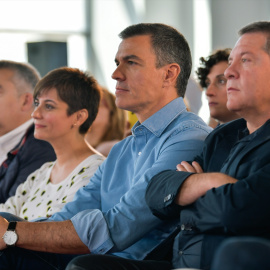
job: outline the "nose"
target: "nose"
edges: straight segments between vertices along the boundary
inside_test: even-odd
[[[214,90],[216,90],[215,87],[214,83],[211,82],[206,89],[206,93],[205,91],[207,97],[209,97],[214,96],[216,91]]]
[[[224,71],[224,75],[227,80],[230,79],[239,77],[238,76],[237,62],[236,64],[233,60],[228,66],[226,70]]]
[[[123,70],[120,66],[120,64],[119,64],[114,71],[111,76],[112,78],[113,79],[117,81],[121,81],[125,80],[125,76]]]
[[[31,115],[31,116],[33,119],[37,119],[41,118],[41,116],[40,107],[38,106],[36,106]]]

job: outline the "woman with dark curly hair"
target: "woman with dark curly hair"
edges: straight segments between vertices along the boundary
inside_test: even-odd
[[[202,57],[200,58],[200,62],[202,66],[198,68],[197,73],[200,85],[206,90],[206,94],[208,102],[210,113],[211,118],[215,119],[214,123],[210,123],[211,126],[214,127],[218,124],[222,124],[238,118],[240,117],[237,114],[228,110],[226,105],[227,101],[226,80],[224,73],[228,65],[228,58],[232,49],[226,48],[228,49],[218,50],[206,58]]]

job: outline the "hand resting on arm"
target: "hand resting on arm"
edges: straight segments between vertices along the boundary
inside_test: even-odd
[[[235,179],[227,175],[220,173],[204,173],[200,165],[196,161],[192,162],[192,165],[185,161],[184,161],[177,165],[177,171],[193,172],[194,174],[190,175],[183,183],[177,196],[175,199],[175,203],[182,206],[185,206],[195,202],[198,198],[204,195],[208,190],[230,183],[236,183],[238,179]]]

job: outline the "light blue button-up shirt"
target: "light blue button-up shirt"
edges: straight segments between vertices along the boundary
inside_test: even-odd
[[[137,122],[132,129],[132,135],[126,138],[114,146],[106,160],[101,165],[90,180],[88,185],[78,191],[73,201],[65,205],[61,211],[52,216],[49,220],[56,221],[71,219],[77,233],[82,241],[92,253],[111,253],[121,257],[135,259],[142,259],[163,240],[169,235],[174,225],[171,221],[161,221],[152,214],[145,201],[145,190],[150,179],[161,171],[170,169],[175,170],[177,164],[184,160],[191,160],[200,152],[205,138],[211,130],[198,116],[187,111],[182,98],[176,98],[141,124]]]

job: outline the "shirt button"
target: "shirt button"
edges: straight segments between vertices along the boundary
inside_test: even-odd
[[[141,152],[139,152],[138,154],[140,157],[141,153]]]
[[[183,224],[182,223],[181,228],[182,231],[185,230],[185,225]]]
[[[183,256],[183,251],[181,249],[179,252],[180,257],[182,254]]]

